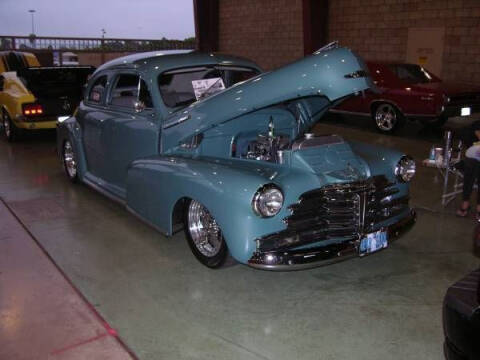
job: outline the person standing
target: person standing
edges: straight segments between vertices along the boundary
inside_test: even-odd
[[[475,121],[474,123],[462,130],[461,137],[460,135],[464,147],[468,148],[466,156],[467,156],[464,160],[464,173],[462,197],[462,202],[460,208],[457,210],[456,215],[462,217],[467,217],[470,210],[470,199],[475,181],[477,181],[477,185],[480,184],[480,159],[477,155],[477,151],[479,147],[475,143],[480,141],[480,121]],[[476,216],[477,220],[480,220],[480,191],[477,191],[477,195]]]

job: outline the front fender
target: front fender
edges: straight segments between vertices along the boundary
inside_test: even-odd
[[[367,163],[370,169],[371,176],[384,175],[392,182],[396,183],[400,191],[399,196],[408,194],[410,184],[399,181],[395,174],[395,168],[401,158],[405,154],[397,150],[381,146],[364,143],[361,142],[349,141],[353,151]]]
[[[134,161],[128,170],[127,189],[127,205],[143,218],[168,234],[172,233],[172,215],[176,202],[184,197],[196,200],[203,204],[214,217],[221,228],[232,256],[241,263],[246,263],[256,249],[255,239],[263,235],[283,230],[286,226],[282,220],[287,214],[286,206],[298,200],[298,196],[305,191],[319,186],[318,177],[293,169],[289,169],[276,164],[238,160],[231,160],[212,158],[190,158],[178,156],[156,156]],[[266,183],[274,183],[284,191],[285,204],[280,213],[271,218],[261,218],[254,214],[251,204],[252,199],[257,190]]]

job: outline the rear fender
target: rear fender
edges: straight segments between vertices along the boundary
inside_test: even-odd
[[[62,162],[63,160],[63,147],[66,140],[70,140],[73,147],[76,158],[77,164],[77,175],[81,181],[83,177],[87,170],[87,166],[86,159],[83,147],[82,136],[82,132],[81,128],[79,124],[74,116],[73,116],[61,123],[58,123],[56,131],[57,131],[57,152]]]

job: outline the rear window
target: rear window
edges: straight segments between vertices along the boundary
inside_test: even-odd
[[[434,81],[433,77],[427,70],[420,66],[415,64],[394,64],[389,66],[390,70],[400,79],[412,83],[428,83]]]
[[[107,83],[107,77],[108,76],[104,75],[96,79],[90,90],[90,92],[88,98],[89,102],[99,103],[102,101],[105,91]]]
[[[197,100],[205,98],[214,94],[237,83],[248,79],[259,74],[257,70],[247,68],[227,67],[198,67],[171,71],[164,73],[159,76],[158,81],[160,92],[165,105],[172,108],[189,105]]]
[[[37,97],[71,96],[73,94],[81,99],[82,95],[83,87],[86,83],[89,76],[94,71],[93,67],[86,66],[84,67],[67,68],[57,67],[33,67],[17,70],[17,74],[19,78],[30,91]]]

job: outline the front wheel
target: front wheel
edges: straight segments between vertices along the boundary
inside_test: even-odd
[[[63,167],[66,174],[70,181],[75,182],[78,180],[77,165],[76,157],[73,146],[69,140],[65,140],[63,147],[62,152]]]
[[[228,255],[228,249],[221,230],[215,219],[202,204],[194,200],[190,200],[187,205],[185,213],[184,223],[187,240],[192,252],[200,262],[210,268],[218,268],[223,265]]]
[[[400,127],[404,122],[404,118],[400,111],[396,107],[391,104],[387,103],[381,103],[374,108],[372,112],[373,117],[377,130],[383,133],[392,133]]]

